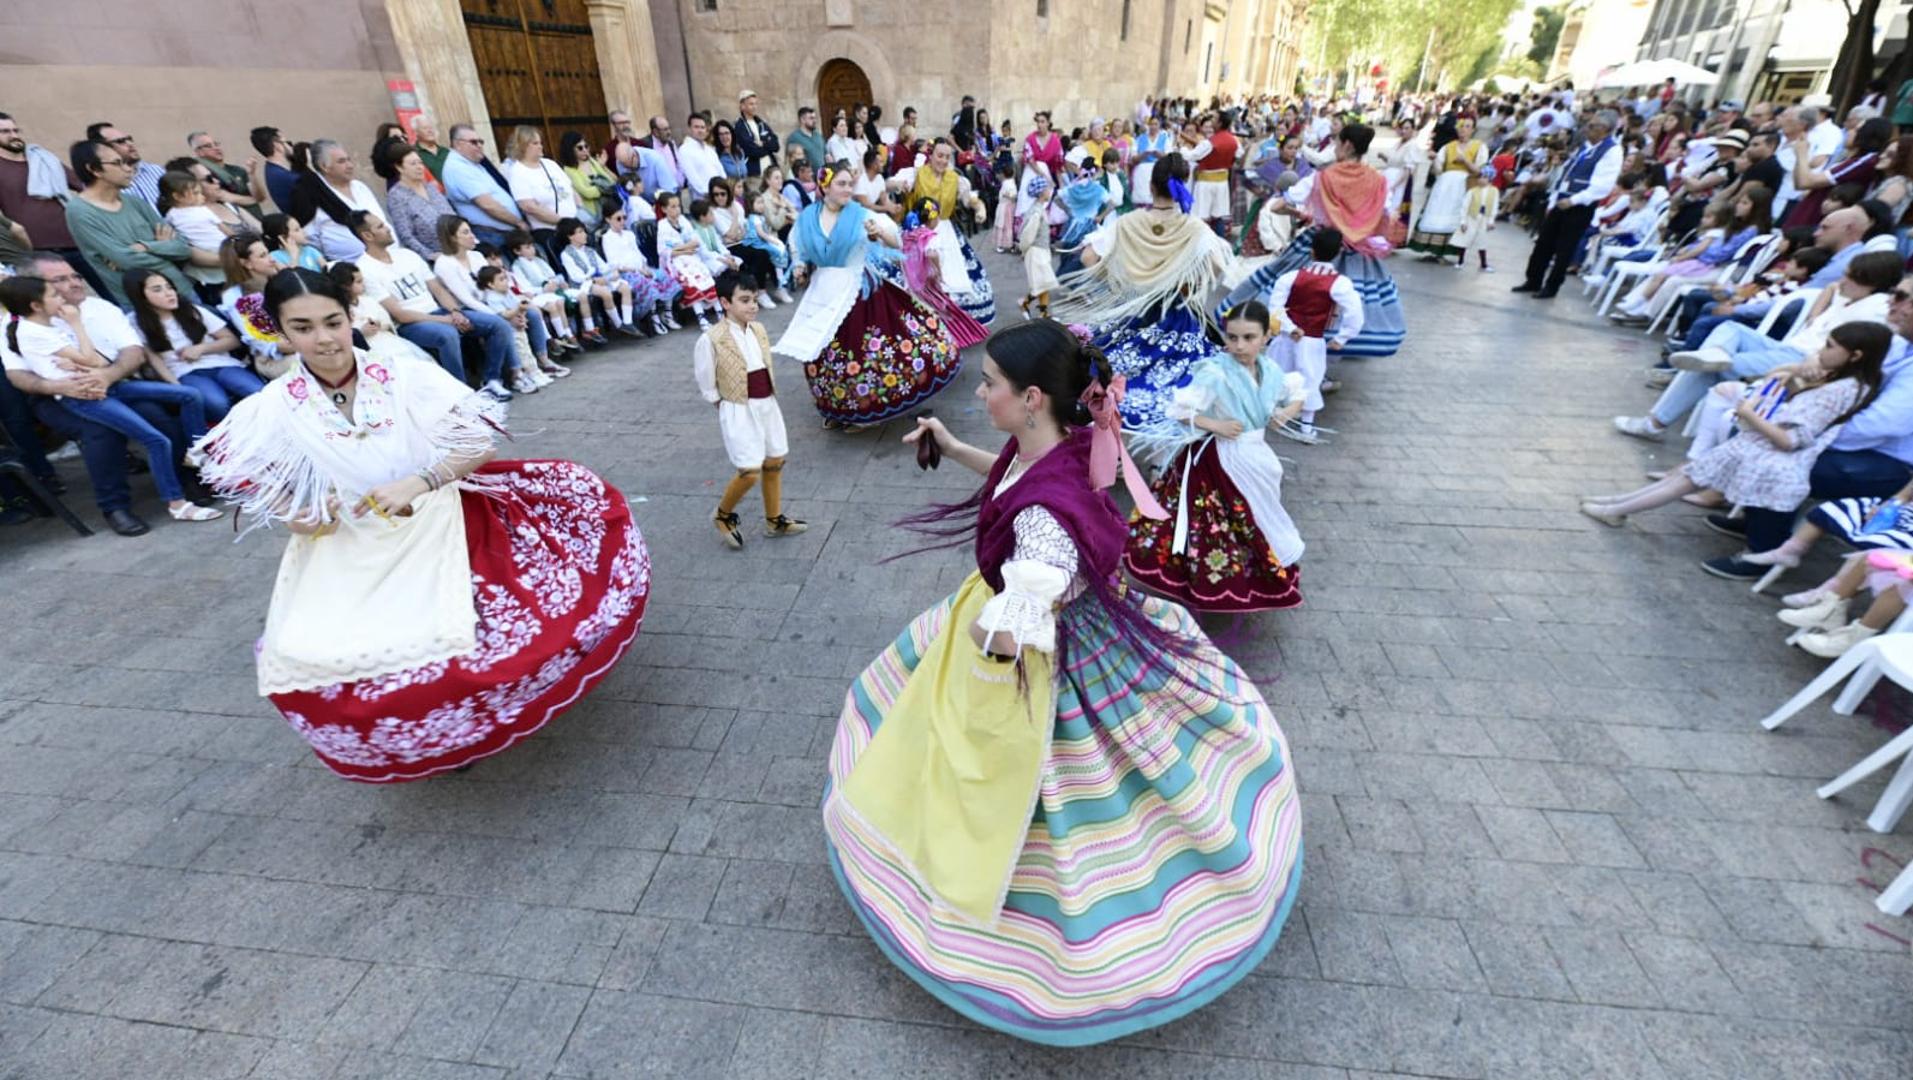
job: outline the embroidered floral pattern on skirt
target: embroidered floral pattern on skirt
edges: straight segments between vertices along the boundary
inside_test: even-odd
[[[853,304],[824,351],[804,368],[815,404],[826,419],[850,424],[874,424],[902,415],[939,391],[956,377],[961,358],[939,316],[906,292],[886,282]]]
[[[1146,587],[1200,611],[1250,612],[1294,607],[1302,602],[1299,586],[1300,567],[1284,567],[1256,526],[1250,507],[1214,453],[1203,453],[1189,469],[1187,537],[1182,555],[1173,551],[1176,528],[1175,516],[1158,521],[1132,513],[1124,561],[1127,571]],[[1163,471],[1152,492],[1164,507],[1177,507],[1182,497],[1184,458],[1203,443],[1184,448]]]

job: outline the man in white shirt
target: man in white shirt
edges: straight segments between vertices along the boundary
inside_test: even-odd
[[[131,537],[149,532],[147,524],[131,512],[127,468],[128,442],[143,421],[146,446],[160,446],[151,431],[163,436],[168,448],[156,479],[170,467],[176,479],[179,460],[193,436],[204,430],[199,396],[191,389],[155,380],[130,379],[150,360],[143,342],[124,312],[112,303],[90,293],[83,278],[58,254],[36,252],[32,272],[46,281],[54,300],[77,307],[89,339],[107,365],[84,373],[30,370],[21,358],[0,346],[0,362],[10,386],[32,397],[34,414],[48,427],[79,442],[100,513],[114,533]],[[112,427],[66,408],[63,399],[97,403],[111,396],[126,406],[127,422]],[[192,408],[199,418],[199,431],[189,431],[181,410]]]
[[[324,188],[343,205],[343,212],[322,202],[307,228],[308,233],[327,261],[357,260],[365,249],[353,232],[347,219],[353,211],[364,211],[384,220],[384,211],[371,189],[356,178],[356,164],[349,151],[334,140],[320,138],[312,143],[310,151],[312,164]]]
[[[1567,161],[1549,194],[1548,209],[1528,261],[1525,281],[1511,291],[1530,294],[1535,299],[1553,299],[1564,280],[1576,245],[1589,226],[1596,206],[1614,189],[1625,153],[1619,141],[1612,137],[1613,121],[1605,112],[1589,119],[1585,125],[1585,144]]]
[[[365,280],[365,298],[381,303],[392,317],[400,336],[431,353],[441,366],[461,382],[466,380],[461,340],[468,336],[482,344],[486,356],[481,383],[484,393],[500,401],[509,400],[511,393],[504,388],[503,374],[516,340],[511,326],[490,310],[462,308],[419,254],[395,244],[395,239],[384,219],[358,212],[351,223],[365,253],[355,262]]]
[[[700,114],[693,113],[687,120],[688,135],[678,149],[678,158],[693,199],[707,198],[712,180],[725,176],[721,161],[714,148],[707,141],[708,128],[706,119]]]
[[[1781,146],[1775,156],[1785,173],[1774,199],[1772,216],[1776,222],[1784,219],[1787,211],[1802,195],[1794,180],[1801,142],[1806,144],[1809,170],[1821,170],[1840,147],[1843,135],[1841,128],[1817,108],[1810,106],[1796,106],[1780,114]]]

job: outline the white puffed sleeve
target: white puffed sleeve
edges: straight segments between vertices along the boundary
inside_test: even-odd
[[[1214,405],[1217,396],[1214,389],[1200,379],[1173,390],[1170,402],[1165,406],[1164,413],[1170,419],[1188,423],[1204,413]]]
[[[1031,506],[1019,512],[1014,522],[1017,543],[1012,556],[1002,567],[1004,590],[988,601],[978,619],[978,625],[987,635],[1008,632],[1018,648],[1029,647],[1049,654],[1055,651],[1055,611],[1076,577],[1079,564],[1077,549],[1066,531],[1047,509]]]

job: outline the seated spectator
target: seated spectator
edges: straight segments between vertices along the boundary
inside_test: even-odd
[[[157,208],[160,181],[165,170],[157,165],[144,161],[133,137],[121,131],[109,122],[95,122],[86,129],[87,141],[112,147],[127,163],[132,172],[130,189],[150,206]]]
[[[136,411],[135,403],[148,402],[179,409],[188,440],[203,436],[207,427],[198,396],[189,390],[161,382],[124,378],[147,361],[143,348],[132,366],[106,359],[106,349],[123,356],[128,343],[118,337],[120,326],[112,326],[113,338],[92,342],[86,312],[67,298],[81,282],[77,275],[57,293],[45,278],[23,275],[0,280],[0,303],[15,319],[6,329],[4,362],[12,385],[27,393],[57,396],[59,406],[79,419],[100,425],[138,441],[146,451],[149,468],[174,520],[209,521],[224,515],[188,501],[174,464],[183,450]],[[101,314],[94,325],[111,323]]]
[[[123,289],[132,300],[132,318],[153,361],[153,369],[166,381],[186,387],[199,395],[208,425],[220,422],[236,402],[264,388],[266,381],[245,366],[238,336],[213,310],[193,304],[155,271],[130,271],[125,277]]]
[[[1819,352],[1833,329],[1850,322],[1883,322],[1887,314],[1889,295],[1904,271],[1896,253],[1866,253],[1853,260],[1837,286],[1823,291],[1813,308],[1803,317],[1801,327],[1779,342],[1741,323],[1725,322],[1715,327],[1699,350],[1676,352],[1668,360],[1679,371],[1648,415],[1641,417],[1616,417],[1613,424],[1621,433],[1650,440],[1663,439],[1667,428],[1682,418],[1725,373],[1751,380]]]
[[[250,351],[253,370],[266,379],[276,378],[290,368],[294,355],[287,349],[285,340],[269,316],[264,303],[263,290],[267,281],[282,268],[260,235],[243,234],[228,239],[220,251],[226,284],[221,296],[218,310],[227,323],[236,330],[243,345]]]
[[[1675,371],[1664,359],[1674,352],[1699,350],[1714,327],[1729,320],[1752,326],[1758,325],[1775,304],[1798,292],[1831,258],[1825,250],[1811,245],[1796,251],[1791,249],[1800,230],[1790,230],[1783,238],[1773,264],[1755,280],[1733,288],[1723,285],[1710,285],[1706,291],[1695,290],[1681,300],[1683,312],[1674,319],[1679,328],[1669,336],[1669,345],[1664,348],[1662,364],[1654,372],[1665,377],[1648,384],[1656,389],[1665,387]]]
[[[534,236],[542,244],[549,246],[559,220],[577,215],[577,199],[570,180],[560,165],[544,156],[542,138],[537,128],[521,125],[514,129],[510,140],[505,171],[511,196]],[[490,240],[495,245],[503,245],[503,236]]]
[[[261,218],[250,204],[238,201],[222,187],[214,171],[195,158],[181,157],[167,162],[167,170],[189,173],[199,184],[208,207],[219,222],[232,228],[234,232],[259,232]]]
[[[259,214],[257,208],[267,196],[263,172],[264,159],[257,157],[249,157],[244,168],[228,163],[219,139],[207,132],[192,132],[188,137],[188,144],[194,155],[193,159],[206,168],[223,194],[218,201],[227,205],[247,207],[253,215]]]
[[[632,293],[633,323],[647,320],[653,334],[659,336],[681,327],[670,313],[684,287],[675,278],[653,266],[640,247],[637,234],[627,227],[628,212],[622,208],[613,208],[607,216],[599,241],[605,264],[630,287]]]
[[[712,145],[717,154],[724,177],[735,183],[750,175],[750,160],[737,141],[736,130],[730,121],[719,119],[711,126]]]
[[[327,260],[354,260],[363,254],[363,247],[349,224],[353,214],[362,211],[384,219],[384,212],[370,187],[356,178],[356,163],[348,150],[334,140],[320,139],[313,142],[310,152],[311,170],[302,175],[294,190],[291,214],[306,230]]]
[[[288,214],[272,214],[265,219],[260,235],[267,245],[271,260],[281,268],[299,267],[321,273],[325,267],[325,260],[318,248],[309,244],[307,234],[298,221]]]
[[[518,393],[533,394],[556,380],[543,369],[552,363],[548,354],[540,351],[531,343],[530,332],[534,326],[543,329],[543,317],[531,307],[530,298],[515,292],[509,271],[488,261],[478,272],[476,279],[488,309],[506,321],[513,329],[516,366],[513,375],[513,390]]]
[[[572,130],[562,137],[557,161],[571,183],[577,203],[578,217],[588,225],[595,226],[603,220],[606,209],[618,203],[618,178],[592,151],[583,135]]]
[[[1791,146],[1794,160],[1792,183],[1801,196],[1793,205],[1784,221],[1785,226],[1814,225],[1823,215],[1822,203],[1829,191],[1841,184],[1852,183],[1869,188],[1874,182],[1879,155],[1893,137],[1893,126],[1884,119],[1875,118],[1862,123],[1837,157],[1822,166],[1813,166],[1807,133],[1799,133]]]
[[[1875,168],[1876,180],[1867,194],[1869,198],[1876,200],[1886,207],[1888,219],[1898,224],[1905,220],[1908,210],[1913,208],[1913,138],[1900,137],[1894,140],[1882,152]]]
[[[132,182],[133,166],[116,148],[97,142],[85,141],[74,144],[69,153],[73,170],[86,184],[80,193],[66,202],[65,212],[68,229],[95,276],[105,287],[107,298],[124,306],[128,299],[119,293],[121,274],[132,269],[154,269],[168,276],[176,287],[190,294],[194,284],[183,269],[191,262],[191,246],[163,221],[153,203],[126,194]]]
[[[785,183],[782,190],[786,199],[799,213],[818,199],[818,191],[809,157],[799,149],[794,149],[791,156],[791,179]]]
[[[565,280],[553,269],[528,231],[518,230],[508,235],[507,243],[507,263],[518,291],[529,297],[546,318],[553,338],[571,351],[582,352],[586,343],[601,347],[610,343],[596,331],[588,296],[580,290],[567,288]],[[575,332],[568,317],[567,302],[578,305],[583,333]]]
[[[749,245],[748,210],[737,197],[734,182],[720,179],[712,181],[709,196],[714,229],[726,252],[741,263],[743,270],[768,288],[781,279],[770,255],[765,249]],[[777,304],[768,291],[761,291],[756,297],[762,310],[774,310]]]
[[[262,126],[252,129],[249,136],[250,143],[262,158],[265,189],[272,205],[282,212],[290,212],[293,191],[299,177],[290,157],[292,145],[280,135],[278,128]]]
[[[1777,119],[1781,143],[1774,156],[1784,175],[1776,194],[1775,211],[1783,221],[1789,221],[1794,204],[1803,194],[1795,182],[1800,174],[1799,159],[1805,157],[1808,170],[1821,170],[1838,150],[1842,139],[1842,130],[1817,108],[1803,105],[1784,110]]]
[[[477,274],[488,265],[488,258],[478,250],[480,245],[468,222],[455,215],[444,215],[438,225],[440,254],[433,263],[434,275],[465,311],[479,311],[499,314],[477,280]],[[540,384],[536,376],[525,367],[514,349],[513,357],[506,365],[506,384],[517,392],[535,392]],[[540,319],[536,326],[526,326],[531,353],[538,356],[547,356],[548,336]],[[518,328],[514,322],[514,337]]]
[[[440,218],[456,213],[446,195],[429,177],[425,160],[415,147],[394,147],[392,151],[397,180],[387,191],[388,217],[394,232],[402,245],[429,260],[440,254],[437,244],[437,223]]]
[[[1647,487],[1625,495],[1591,498],[1582,502],[1580,512],[1612,528],[1624,524],[1627,517],[1704,490],[1715,490],[1735,505],[1790,513],[1809,493],[1811,468],[1845,423],[1873,402],[1882,386],[1884,360],[1893,343],[1893,334],[1882,322],[1848,322],[1832,329],[1819,349],[1803,363],[1777,370],[1757,385],[1744,387],[1732,414],[1739,431],[1669,475]]]
[[[637,337],[642,336],[634,321],[639,317],[648,315],[656,296],[638,297],[633,283],[614,270],[602,254],[590,246],[589,230],[576,218],[560,221],[557,232],[561,244],[560,263],[567,280],[579,293],[578,301],[587,342],[592,342],[595,333],[600,340],[604,337],[593,328],[590,304],[594,298],[601,304],[614,331],[624,336]],[[593,343],[608,344],[608,338]],[[644,301],[644,307],[637,306],[640,299]]]
[[[203,299],[209,294],[216,294],[224,279],[219,257],[220,246],[231,236],[245,230],[223,223],[214,213],[199,182],[189,172],[171,171],[162,178],[159,207],[168,224],[191,245],[189,262],[183,269],[196,286],[194,293]]]
[[[365,341],[367,351],[377,358],[389,363],[416,363],[435,364],[436,360],[418,346],[400,336],[390,314],[381,303],[366,296],[364,275],[355,263],[341,261],[328,268],[326,273],[338,285],[350,304],[349,312],[355,329]]]
[[[508,184],[500,172],[484,155],[484,141],[469,124],[456,124],[451,129],[452,153],[447,156],[440,178],[453,211],[470,223],[481,241],[499,245],[511,229],[529,228],[510,193]]]
[[[91,281],[92,270],[81,255],[67,227],[63,202],[82,186],[72,170],[52,152],[26,140],[18,122],[5,113],[0,113],[0,213],[27,233],[19,242],[31,250],[56,251]]]
[[[1780,620],[1801,630],[1787,639],[1807,653],[1826,659],[1837,659],[1859,643],[1885,631],[1906,611],[1909,593],[1913,591],[1913,562],[1905,550],[1876,550],[1849,559],[1840,574],[1826,587],[1822,599],[1810,607],[1778,611]],[[1848,601],[1864,587],[1871,587],[1877,595],[1860,618],[1847,623]]]
[[[1676,253],[1668,265],[1634,288],[1610,316],[1617,321],[1646,321],[1653,310],[1650,305],[1666,283],[1715,275],[1721,267],[1733,261],[1748,243],[1772,229],[1769,213],[1771,193],[1755,184],[1746,188],[1730,203],[1718,203],[1710,207],[1704,223],[1707,227],[1695,241]]]
[[[465,373],[461,338],[469,336],[483,347],[484,357],[480,380],[482,391],[495,400],[506,401],[512,396],[502,382],[513,348],[509,326],[488,311],[462,308],[419,255],[396,244],[386,220],[366,212],[357,212],[351,220],[354,231],[366,254],[356,262],[365,278],[367,296],[383,304],[397,325],[399,334],[432,354],[443,369],[465,382]]]

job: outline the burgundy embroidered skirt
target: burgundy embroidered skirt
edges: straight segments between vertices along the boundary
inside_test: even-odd
[[[953,381],[962,361],[940,316],[905,291],[885,281],[853,303],[825,350],[804,367],[815,405],[826,420],[859,425],[878,423],[903,415]]]
[[[1172,552],[1176,530],[1175,509],[1181,501],[1185,457],[1203,444],[1183,448],[1151,488],[1161,505],[1172,510],[1169,519],[1158,521],[1132,513],[1123,564],[1140,585],[1200,612],[1248,612],[1288,608],[1302,603],[1299,587],[1300,566],[1284,567],[1256,526],[1248,503],[1214,453],[1200,453],[1188,473],[1188,526],[1184,553]]]
[[[648,596],[651,564],[641,536],[621,493],[583,466],[563,460],[491,462],[475,474],[500,491],[491,494],[461,493],[477,615],[477,647],[461,656],[371,679],[270,696],[273,702],[331,770],[349,779],[368,782],[400,782],[444,772],[497,753],[537,731],[589,692],[620,659],[638,632]]]

